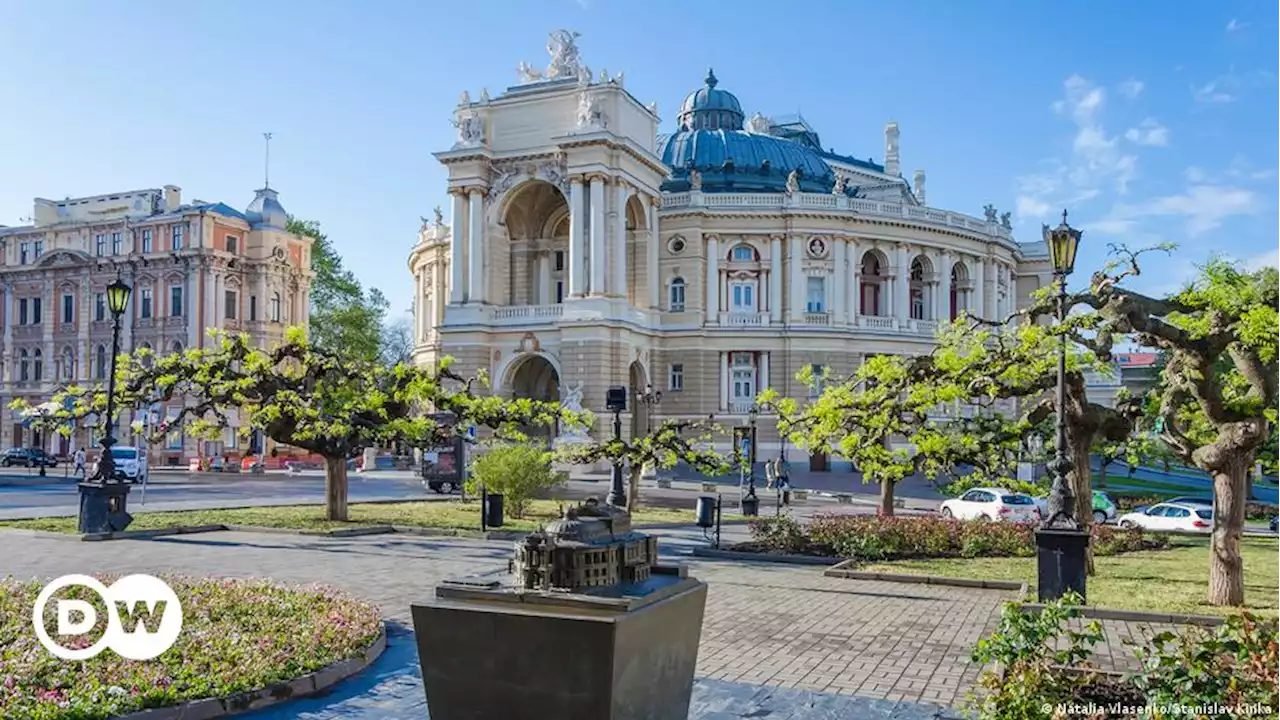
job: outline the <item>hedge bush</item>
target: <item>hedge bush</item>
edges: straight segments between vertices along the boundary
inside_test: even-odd
[[[749,525],[754,545],[766,552],[795,554],[802,553],[829,555],[871,561],[918,558],[1034,556],[1035,552],[1034,523],[994,523],[978,521],[962,521],[934,516],[883,517],[874,515],[826,515],[815,517],[807,527],[788,517],[755,520]],[[1092,529],[1094,554],[1103,555],[1166,547],[1169,541],[1164,536],[1144,534],[1140,528],[1126,529],[1094,525]]]

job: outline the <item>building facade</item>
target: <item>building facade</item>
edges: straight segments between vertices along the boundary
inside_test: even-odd
[[[823,149],[816,131],[801,118],[748,117],[712,71],[679,109],[675,133],[661,135],[656,105],[644,105],[626,90],[623,76],[594,75],[579,58],[573,34],[558,30],[549,43],[553,63],[544,73],[520,64],[521,82],[495,97],[463,95],[454,115],[459,141],[436,157],[448,168],[451,221],[425,219],[408,264],[415,279],[415,361],[429,365],[443,355],[453,356],[462,370],[486,370],[496,393],[545,399],[572,397],[602,417],[607,387],[656,388],[664,393],[656,415],[743,421],[757,393],[768,386],[795,398],[812,392],[794,378],[806,366],[838,376],[852,372],[868,355],[927,353],[938,325],[962,312],[993,319],[1010,314],[1052,278],[1043,242],[1020,244],[1013,238],[1008,217],[987,206],[980,218],[927,205],[924,171],[903,179],[897,123],[886,124],[882,164]],[[646,407],[627,413],[632,433],[644,427]],[[762,434],[761,449],[777,440]]]
[[[110,366],[112,319],[105,300],[105,287],[119,276],[134,289],[122,321],[121,353],[147,348],[160,355],[208,345],[210,328],[247,333],[263,347],[281,339],[287,326],[307,325],[310,281],[310,239],[286,232],[287,216],[273,188],[262,188],[243,213],[223,203],[182,202],[180,187],[165,187],[54,201],[36,197],[30,226],[0,227],[0,283],[3,287],[3,345],[0,351],[0,399],[4,404],[3,445],[42,447],[53,454],[67,455],[79,447],[91,448],[98,440],[92,430],[79,426],[69,436],[42,434],[8,406],[17,397],[37,406],[66,385],[105,383]],[[200,442],[177,433],[150,448],[152,464],[178,464],[198,455],[241,454],[251,449],[229,429],[221,442]],[[133,418],[125,412],[118,435],[121,444],[137,443],[130,429]],[[143,422],[160,422],[177,408],[153,408]]]

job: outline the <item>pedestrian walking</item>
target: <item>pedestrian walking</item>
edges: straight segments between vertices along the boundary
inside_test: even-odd
[[[78,448],[74,455],[74,463],[75,469],[73,473],[73,476],[85,477],[86,470],[85,466],[86,456],[84,451],[82,448]]]

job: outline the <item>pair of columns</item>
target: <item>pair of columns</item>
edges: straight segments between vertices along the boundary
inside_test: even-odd
[[[483,302],[485,295],[484,250],[484,197],[486,189],[478,187],[451,189],[452,207],[450,303],[459,304],[466,302]]]
[[[719,412],[729,411],[732,399],[732,375],[733,369],[730,362],[730,356],[739,351],[725,351],[720,353],[719,391]],[[750,400],[754,401],[756,395],[770,386],[770,352],[754,352],[754,386]]]

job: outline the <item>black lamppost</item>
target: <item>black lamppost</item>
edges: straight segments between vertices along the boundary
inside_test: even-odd
[[[639,389],[633,389],[633,395],[637,404],[645,406],[645,431],[648,436],[652,431],[652,414],[655,408],[660,405],[662,398],[662,392],[655,390],[652,384],[646,384],[643,390]]]
[[[1056,396],[1056,423],[1055,456],[1047,466],[1053,478],[1046,516],[1036,534],[1038,569],[1038,594],[1041,601],[1055,600],[1071,590],[1085,597],[1086,556],[1089,537],[1074,515],[1075,498],[1068,479],[1072,466],[1066,443],[1065,390],[1067,335],[1063,332],[1060,339]],[[1049,252],[1054,276],[1058,286],[1057,299],[1057,319],[1060,327],[1066,323],[1067,307],[1066,279],[1072,272],[1082,232],[1069,226],[1065,209],[1062,222],[1056,229],[1044,226],[1043,233]]]
[[[107,304],[113,319],[112,337],[111,366],[109,370],[102,451],[95,475],[79,484],[80,500],[79,531],[83,533],[98,533],[124,530],[133,519],[127,512],[128,483],[111,481],[116,479],[114,458],[111,451],[114,444],[115,381],[122,315],[126,309],[132,288],[118,277],[106,289]]]
[[[106,289],[107,306],[112,316],[112,346],[108,379],[107,396],[102,455],[93,479],[104,484],[116,479],[114,458],[110,450],[115,442],[114,434],[115,384],[117,361],[119,350],[121,319],[125,311],[131,292],[130,286],[118,277]]]
[[[613,413],[613,439],[621,442],[621,412],[625,411],[627,391],[625,387],[616,386],[608,388],[606,398],[606,408]],[[627,499],[623,481],[623,471],[620,457],[613,462],[610,491],[606,498],[607,504],[622,508],[627,507]]]

